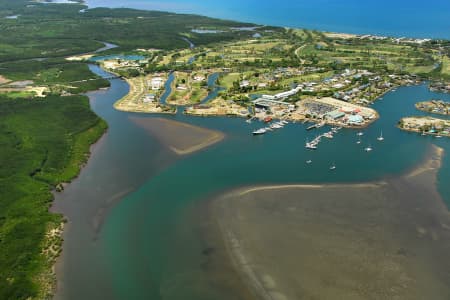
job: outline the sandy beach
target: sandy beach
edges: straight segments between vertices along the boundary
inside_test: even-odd
[[[450,215],[436,188],[436,176],[441,164],[443,150],[433,146],[426,161],[403,176],[381,182],[353,184],[307,185],[287,185],[252,187],[235,190],[214,199],[210,204],[210,217],[220,231],[227,250],[230,262],[253,292],[255,299],[450,299],[450,278],[447,273],[450,268]]]
[[[148,118],[130,117],[131,121],[132,121],[146,130],[158,139],[175,153],[178,155],[187,155],[201,150],[219,142],[225,138],[224,134],[218,131],[208,129],[176,121],[160,118]]]

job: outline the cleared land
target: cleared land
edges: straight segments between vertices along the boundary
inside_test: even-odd
[[[208,91],[206,85],[206,81],[208,74],[204,74],[201,72],[195,75],[187,72],[175,72],[175,79],[172,85],[172,91],[171,95],[167,98],[167,103],[173,105],[190,105],[198,103],[208,95]]]
[[[134,77],[126,80],[130,87],[130,91],[126,96],[115,103],[114,106],[117,110],[126,111],[148,113],[175,113],[175,109],[169,106],[160,104],[156,97],[153,100],[145,101],[145,97],[150,93],[150,89],[149,82],[151,77],[139,76],[141,77]],[[162,94],[159,90],[158,95]]]
[[[416,132],[430,135],[441,136],[445,136],[450,137],[450,120],[446,120],[430,117],[404,117],[399,122],[399,128],[406,131]]]

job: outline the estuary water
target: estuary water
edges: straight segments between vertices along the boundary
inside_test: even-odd
[[[56,197],[54,210],[65,214],[70,219],[65,232],[64,251],[56,270],[59,277],[57,299],[215,299],[234,299],[235,293],[240,287],[232,283],[232,278],[236,278],[231,268],[220,270],[211,267],[205,254],[209,251],[199,229],[186,222],[189,210],[212,196],[236,187],[258,184],[291,183],[366,182],[399,175],[414,167],[424,159],[431,143],[445,149],[444,161],[438,177],[439,192],[450,203],[450,169],[450,139],[438,139],[400,131],[395,125],[402,116],[425,114],[415,110],[414,103],[436,97],[450,102],[450,95],[429,92],[426,85],[402,87],[387,94],[373,106],[382,117],[366,130],[361,145],[357,145],[356,131],[343,129],[333,139],[322,142],[316,152],[304,149],[305,140],[329,128],[306,132],[303,124],[289,124],[284,129],[261,136],[252,136],[250,131],[262,125],[255,122],[249,124],[239,118],[196,118],[180,114],[162,117],[224,132],[227,136],[225,140],[205,150],[183,157],[177,156],[164,145],[130,121],[129,117],[154,118],[159,116],[130,114],[113,110],[112,104],[128,92],[128,86],[123,80],[113,79],[110,89],[89,93],[92,109],[109,123],[108,132],[94,147],[92,156],[78,178]],[[91,71],[103,76],[109,75],[96,66],[91,66]],[[383,142],[375,140],[382,130],[385,138]],[[370,154],[362,149],[370,144],[374,149]],[[338,168],[330,173],[329,167],[333,162]],[[314,162],[310,166],[304,162],[310,159]]]
[[[131,8],[200,14],[213,17],[267,25],[283,26],[360,34],[370,34],[424,38],[428,37],[450,39],[450,2],[446,0],[423,1],[419,0],[403,0],[395,1],[381,0],[377,1],[339,0],[300,0],[296,1],[288,0],[251,0],[243,1],[239,0],[217,1],[187,0],[156,1],[146,0],[133,0],[126,2],[125,6]],[[87,0],[88,7],[124,7],[123,0]]]

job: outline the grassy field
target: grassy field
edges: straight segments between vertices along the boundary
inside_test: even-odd
[[[442,62],[442,68],[441,73],[442,75],[447,77],[448,79],[450,76],[450,57],[448,56],[444,56]]]

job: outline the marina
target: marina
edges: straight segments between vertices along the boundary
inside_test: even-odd
[[[431,139],[401,131],[394,127],[401,116],[415,112],[414,102],[436,96],[424,85],[398,88],[397,92],[384,95],[385,101],[375,103],[373,108],[380,112],[380,119],[371,126],[364,129],[364,136],[356,136],[355,129],[335,128],[332,139],[322,138],[313,152],[305,148],[305,140],[317,137],[308,137],[312,132],[304,129],[309,125],[289,123],[281,129],[269,130],[259,138],[249,138],[249,131],[271,126],[253,118],[251,125],[239,118],[196,118],[179,113],[162,117],[224,132],[227,136],[224,141],[196,154],[188,155],[173,166],[174,157],[165,145],[132,124],[129,119],[132,114],[115,111],[111,104],[127,94],[127,84],[119,79],[112,79],[112,88],[91,95],[92,108],[110,124],[108,134],[95,148],[92,158],[76,180],[61,194],[57,195],[55,210],[69,216],[72,225],[65,231],[62,263],[58,268],[62,283],[56,299],[88,299],[112,296],[111,285],[125,298],[142,299],[160,299],[161,289],[177,298],[200,299],[192,288],[194,282],[198,290],[213,294],[214,299],[237,299],[232,295],[220,296],[220,291],[233,289],[210,283],[215,278],[236,278],[236,274],[229,272],[216,273],[210,269],[206,271],[200,267],[205,259],[205,243],[200,234],[201,230],[186,230],[186,228],[204,228],[195,217],[190,222],[180,216],[180,211],[185,211],[209,195],[238,186],[257,184],[261,182],[274,183],[298,182],[307,183],[371,181],[408,170],[424,158],[430,143],[436,143],[448,151],[448,139]],[[443,157],[443,167],[439,173],[438,187],[442,195],[450,195],[450,189],[444,184],[450,178],[449,155]],[[382,130],[385,140],[369,155],[355,144],[355,137],[363,139],[362,144],[374,143]],[[334,129],[327,126],[317,129],[317,136]],[[169,282],[180,283],[176,289],[168,289]],[[110,77],[96,66],[91,66],[98,73]],[[179,188],[173,189],[173,182],[180,178]],[[142,274],[143,282],[139,281],[136,274]],[[95,269],[96,272],[86,273],[85,269]],[[271,172],[261,172],[260,165]],[[336,169],[331,171],[332,159]],[[192,169],[196,169],[196,176],[192,176]],[[105,249],[109,249],[108,255],[103,255]],[[187,274],[181,278],[174,274]],[[162,235],[160,228],[167,228]],[[128,257],[125,264],[122,257]],[[180,256],[180,246],[184,249]],[[240,166],[239,172],[234,168]]]

